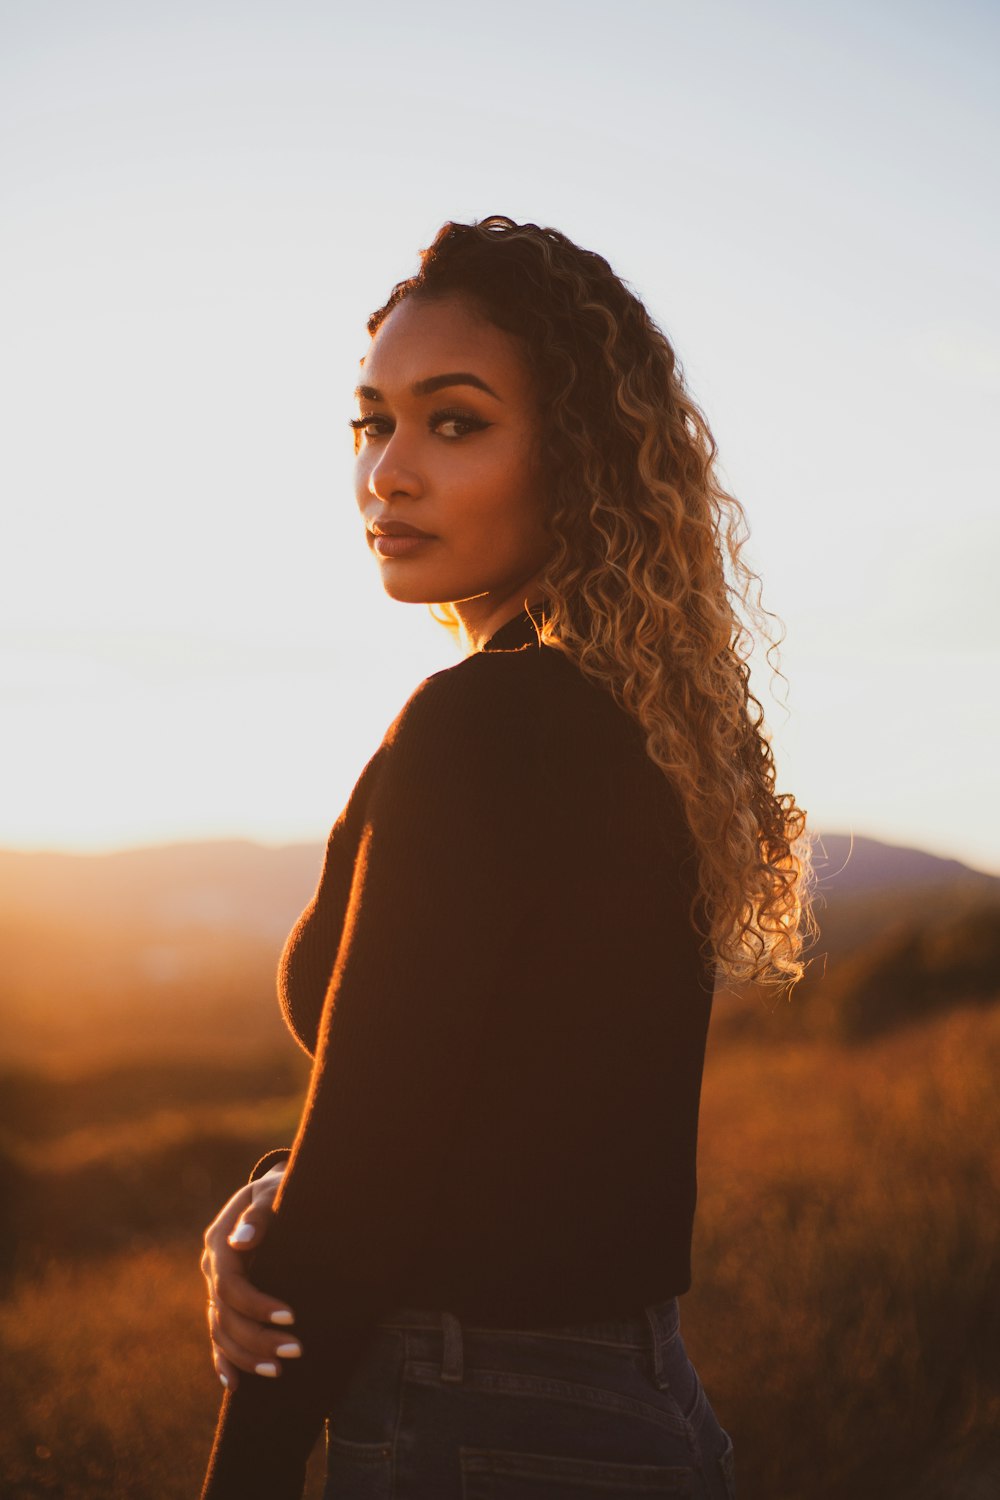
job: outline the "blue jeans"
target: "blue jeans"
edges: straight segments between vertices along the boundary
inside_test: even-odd
[[[715,1415],[680,1335],[678,1298],[647,1306],[637,1317],[574,1326],[521,1329],[482,1328],[448,1313],[400,1309],[378,1324],[351,1381],[326,1422],[327,1470],[323,1500],[570,1500],[574,1497],[683,1496],[704,1500],[733,1500],[735,1493],[733,1443]]]

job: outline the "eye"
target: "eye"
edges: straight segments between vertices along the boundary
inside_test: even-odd
[[[432,413],[429,419],[429,424],[433,427],[439,424],[456,424],[461,428],[465,428],[466,432],[459,432],[455,437],[460,438],[466,436],[470,432],[482,430],[492,424],[481,419],[456,409],[442,409]],[[457,440],[453,436],[449,441]]]
[[[386,420],[372,415],[364,417],[356,418],[350,420],[348,425],[354,432],[356,438],[365,437],[369,436],[367,429],[373,423]]]
[[[442,434],[448,442],[458,441],[474,432],[483,430],[493,424],[461,410],[450,408],[433,411],[428,418],[428,424],[433,430],[443,425],[457,426],[460,430],[449,434]],[[384,434],[376,430],[371,432],[373,424],[377,428],[378,424],[388,422],[387,418],[370,414],[362,417],[350,419],[348,425],[354,431],[356,445],[362,439],[372,441]]]

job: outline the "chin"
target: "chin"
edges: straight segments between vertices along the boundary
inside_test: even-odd
[[[390,560],[390,566],[380,566],[381,582],[385,593],[391,598],[399,602],[418,603],[438,603],[446,596],[429,580],[420,578],[417,570],[409,571],[406,566],[406,559]]]
[[[450,604],[488,597],[497,587],[496,582],[480,577],[465,577],[445,576],[441,570],[421,569],[414,559],[399,558],[379,561],[380,578],[385,594],[398,602],[418,604]]]

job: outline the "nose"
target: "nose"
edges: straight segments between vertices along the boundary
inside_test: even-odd
[[[422,485],[419,475],[412,467],[407,466],[404,453],[397,440],[399,435],[398,431],[390,435],[381,448],[368,474],[368,490],[380,500],[386,501],[402,496],[415,496],[421,493]]]

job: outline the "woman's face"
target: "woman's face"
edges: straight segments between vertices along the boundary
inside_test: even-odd
[[[480,317],[469,300],[454,296],[425,303],[411,296],[398,304],[379,327],[363,360],[358,392],[356,498],[387,594],[400,601],[468,603],[455,611],[468,624],[494,617],[504,604],[526,592],[532,601],[535,576],[548,558],[552,543],[542,526],[542,493],[537,456],[541,433],[533,382],[516,340]],[[401,522],[427,534],[416,542],[377,541],[371,528]]]

